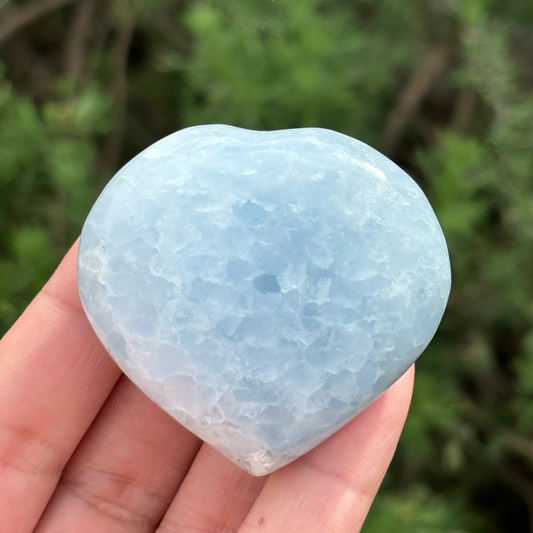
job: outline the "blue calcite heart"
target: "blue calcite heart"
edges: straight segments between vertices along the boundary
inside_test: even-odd
[[[424,194],[406,173],[368,145],[323,128],[260,132],[219,125],[188,128],[161,140],[133,159],[110,182],[91,211],[82,233],[78,266],[79,286],[83,304],[94,329],[119,366],[145,393],[182,424],[253,475],[267,474],[302,455],[339,429],[397,380],[429,344],[443,315],[450,288],[450,264],[441,228]]]

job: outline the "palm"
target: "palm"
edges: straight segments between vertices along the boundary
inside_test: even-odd
[[[412,387],[412,370],[362,414],[317,448],[281,470],[260,479],[248,475],[173,420],[142,394],[121,373],[97,339],[85,316],[78,297],[75,269],[76,245],[69,253],[53,277],[0,344],[0,522],[9,533],[149,533],[247,533],[328,532],[343,533],[359,531],[395,449],[407,411]]]

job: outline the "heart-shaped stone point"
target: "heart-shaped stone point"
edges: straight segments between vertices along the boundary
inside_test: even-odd
[[[445,238],[425,195],[409,176],[379,152],[350,137],[322,128],[259,132],[220,125],[186,128],[152,145],[121,169],[99,197],[85,224],[80,243],[78,275],[81,298],[92,326],[111,355],[134,383],[180,423],[253,475],[265,475],[302,455],[343,426],[402,375],[428,345],[442,317],[450,290],[450,267]]]

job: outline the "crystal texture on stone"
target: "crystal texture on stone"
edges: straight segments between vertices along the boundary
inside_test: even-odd
[[[428,345],[442,317],[450,289],[450,264],[443,234],[425,195],[410,177],[383,155],[361,142],[332,131],[314,128],[267,132],[250,131],[229,126],[215,125],[187,128],[152,145],[122,168],[106,187],[90,213],[82,233],[78,263],[79,288],[85,310],[97,334],[123,371],[148,395],[179,422],[253,475],[267,474],[307,452],[344,425],[402,375]]]

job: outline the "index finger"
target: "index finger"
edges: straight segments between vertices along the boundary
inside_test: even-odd
[[[0,342],[0,522],[3,530],[13,533],[26,533],[32,531],[56,486],[64,466],[109,394],[121,373],[96,337],[84,313],[78,293],[76,277],[76,258],[78,246],[77,242],[68,253],[50,280],[12,328]]]

